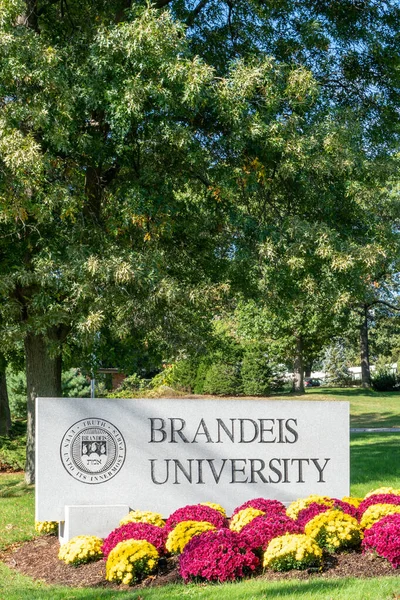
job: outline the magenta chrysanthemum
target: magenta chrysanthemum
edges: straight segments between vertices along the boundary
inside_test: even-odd
[[[259,516],[243,527],[240,533],[242,537],[253,550],[260,548],[264,551],[272,539],[290,533],[292,534],[303,533],[302,527],[296,521],[285,515],[278,514],[270,517],[265,515]]]
[[[254,571],[258,566],[260,561],[240,534],[228,529],[206,532],[191,539],[184,549],[179,561],[180,572],[185,582],[194,579],[222,582],[242,577]]]
[[[245,502],[245,503],[235,508],[232,514],[232,517],[240,511],[250,507],[259,510],[263,511],[267,516],[271,514],[285,514],[286,509],[283,503],[279,501],[262,498],[257,498]]]
[[[198,504],[196,505],[188,505],[178,509],[170,515],[166,522],[165,528],[168,533],[174,529],[177,524],[183,521],[203,521],[211,523],[218,529],[227,527],[227,519],[217,510],[208,506]]]
[[[147,523],[130,522],[121,526],[112,531],[104,540],[102,549],[105,560],[111,551],[118,543],[129,539],[140,540],[145,540],[154,546],[160,555],[166,554],[165,544],[167,536],[167,531],[163,528]]]
[[[360,504],[358,508],[357,516],[360,521],[364,513],[369,507],[375,504],[387,504],[400,505],[400,495],[392,494],[377,494],[366,497]]]
[[[309,505],[298,513],[297,522],[302,528],[314,517],[318,514],[334,509],[342,510],[346,514],[347,514],[357,519],[357,509],[353,506],[346,502],[342,501],[338,499],[332,499],[334,503],[330,506],[314,502]]]
[[[392,564],[393,568],[400,568],[400,514],[392,514],[384,517],[367,529],[364,534],[364,538],[362,542],[362,548],[364,552],[369,551],[374,551],[380,556],[386,559]]]
[[[317,515],[330,509],[330,507],[326,505],[314,502],[309,505],[298,513],[298,516],[296,521],[300,527],[304,530],[304,526],[313,518]]]

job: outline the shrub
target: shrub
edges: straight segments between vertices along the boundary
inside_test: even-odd
[[[140,395],[146,395],[147,390],[150,388],[150,381],[146,379],[141,378],[136,372],[134,374],[127,377],[122,381],[118,388],[112,391],[107,392],[106,396],[110,398],[129,398],[134,397]]]
[[[226,395],[234,395],[241,392],[241,383],[238,368],[234,365],[223,363],[214,363],[209,368],[206,373],[203,386],[203,394]]]
[[[344,346],[340,341],[336,341],[333,345],[326,349],[322,365],[323,370],[328,374],[327,379],[327,383],[336,386],[347,386],[351,384],[352,377],[348,367],[348,362]]]
[[[386,559],[392,564],[393,568],[400,568],[400,514],[392,514],[383,518],[371,526],[371,528],[365,531],[365,535],[362,544],[363,552],[374,551],[380,556]]]
[[[58,522],[50,521],[35,521],[35,531],[41,534],[45,534],[56,535],[58,534]]]
[[[144,540],[152,544],[160,555],[165,554],[165,545],[167,534],[166,529],[149,523],[133,522],[129,522],[113,530],[104,541],[103,544],[102,549],[104,557],[107,558],[112,549],[120,542],[129,539]]]
[[[13,420],[17,418],[26,418],[27,410],[27,398],[26,377],[23,372],[18,372],[16,373],[10,370],[7,370],[7,383],[9,402],[11,415]]]
[[[80,370],[75,368],[72,368],[62,373],[62,393],[63,397],[82,398],[86,397],[90,397],[90,383],[86,377],[82,374]]]
[[[271,514],[285,514],[286,509],[284,504],[280,501],[267,499],[263,498],[257,498],[247,501],[238,507],[235,508],[231,516],[233,516],[240,511],[249,507],[259,510],[264,512],[267,516]]]
[[[159,527],[165,527],[165,522],[162,517],[161,514],[149,511],[143,511],[135,510],[129,512],[125,517],[120,520],[120,526],[131,522],[142,523],[147,523],[152,524]]]
[[[389,391],[399,391],[400,385],[400,377],[396,374],[389,372],[385,371],[381,371],[376,374],[372,379],[372,386],[374,390],[382,392]]]
[[[106,564],[106,578],[108,581],[121,582],[127,585],[133,584],[153,572],[158,567],[158,553],[155,547],[147,541],[130,539],[120,542],[113,548],[108,556]]]
[[[273,539],[268,545],[263,558],[263,566],[271,569],[275,571],[287,571],[293,569],[302,570],[313,567],[320,567],[322,564],[322,550],[314,540],[305,534],[287,534]]]
[[[67,564],[70,564],[76,566],[80,564],[86,563],[98,560],[103,556],[101,548],[102,546],[103,540],[95,536],[81,535],[73,538],[61,546],[58,554],[58,558]]]
[[[264,396],[269,394],[273,391],[281,391],[284,385],[284,372],[281,366],[271,359],[268,354],[268,348],[264,345],[254,345],[245,349],[241,368],[242,390],[245,395],[258,396]]]
[[[194,390],[196,376],[198,365],[197,361],[190,359],[181,359],[166,368],[152,379],[151,383],[152,387],[157,387],[161,385],[168,386],[174,389],[190,393]]]
[[[173,512],[168,518],[166,522],[166,530],[169,532],[176,527],[179,522],[186,521],[205,521],[210,523],[218,529],[227,527],[227,520],[219,511],[211,507],[199,504],[195,505],[188,505]]]
[[[363,529],[367,529],[384,517],[388,515],[400,513],[400,506],[392,504],[374,504],[366,509],[361,518],[360,523],[360,527]]]
[[[253,572],[259,564],[259,560],[248,545],[241,535],[228,529],[206,532],[199,536],[192,538],[185,548],[179,559],[180,572],[185,582],[192,579],[197,580],[217,581],[222,582],[242,577]]]
[[[22,470],[25,468],[26,456],[26,422],[21,422],[17,421],[12,424],[11,435],[9,436],[0,436],[0,463],[5,466],[13,470]]]
[[[212,364],[212,360],[208,357],[204,357],[199,363],[197,369],[196,376],[194,382],[193,392],[196,394],[204,394],[204,386],[206,375],[209,369]]]
[[[176,525],[176,526],[168,535],[166,543],[166,548],[170,553],[177,554],[181,554],[187,543],[195,536],[203,533],[206,531],[215,530],[215,526],[208,522],[202,521],[182,521]]]
[[[326,549],[331,552],[357,546],[361,543],[362,535],[358,522],[355,518],[336,509],[331,509],[316,516],[307,523],[304,528],[305,534],[313,538],[320,547]]]
[[[257,517],[265,514],[263,511],[255,509],[256,508],[249,507],[241,510],[235,514],[232,518],[230,522],[229,527],[232,531],[240,532],[244,526],[251,522],[251,521]]]
[[[254,550],[260,549],[265,551],[270,541],[275,538],[282,536],[287,533],[303,533],[302,529],[296,521],[283,514],[270,515],[272,516],[262,515],[257,517],[243,527],[240,533],[242,537],[246,540],[249,546]]]

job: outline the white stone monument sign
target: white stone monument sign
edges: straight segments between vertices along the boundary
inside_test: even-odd
[[[347,402],[337,402],[200,399],[104,399],[38,398],[37,403],[36,444],[36,520],[65,521],[66,507],[100,507],[121,505],[121,510],[135,509],[156,511],[166,516],[183,505],[209,501],[221,503],[230,515],[235,507],[247,500],[257,497],[277,499],[287,503],[311,493],[339,497],[349,494],[349,406]]]

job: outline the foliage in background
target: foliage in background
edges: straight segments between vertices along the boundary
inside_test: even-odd
[[[13,419],[26,419],[27,409],[27,394],[26,377],[23,371],[15,372],[10,369],[7,373],[7,382],[11,414]],[[90,397],[90,382],[79,370],[75,368],[62,373],[62,397]]]
[[[327,383],[336,386],[343,387],[351,384],[352,379],[345,350],[343,344],[339,341],[326,348],[324,357],[322,363],[322,367],[327,375]]]

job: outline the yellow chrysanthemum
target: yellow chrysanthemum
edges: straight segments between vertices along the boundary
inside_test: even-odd
[[[232,531],[240,532],[243,527],[249,523],[258,516],[264,515],[266,512],[250,507],[248,507],[237,512],[232,518],[229,526]]]
[[[373,495],[384,494],[389,494],[400,495],[400,489],[398,489],[391,487],[380,487],[369,492],[365,495],[365,499]]]
[[[274,538],[268,545],[263,557],[263,566],[278,571],[284,571],[292,569],[305,569],[314,566],[320,566],[322,563],[322,550],[312,538],[304,534],[284,534],[286,535]]]
[[[288,506],[286,510],[286,514],[293,519],[297,519],[298,515],[300,511],[308,507],[310,504],[315,503],[321,504],[332,507],[334,503],[334,500],[326,496],[314,495],[307,496],[309,497],[299,499],[293,502]]]
[[[166,543],[166,547],[168,551],[174,554],[180,554],[186,545],[194,536],[210,530],[216,530],[215,526],[208,522],[187,520],[189,521],[183,521],[177,524],[169,534]]]
[[[98,560],[103,556],[102,549],[103,540],[95,536],[81,535],[74,537],[66,543],[61,546],[58,554],[58,558],[68,564],[77,565],[93,561]]]
[[[347,503],[355,507],[356,509],[360,505],[363,500],[363,498],[355,497],[348,497],[346,496],[342,498],[342,501]]]
[[[385,516],[393,514],[400,514],[400,506],[391,504],[374,504],[367,508],[362,517],[360,523],[360,527],[363,529],[368,529],[375,523]]]
[[[216,503],[208,502],[203,502],[199,504],[210,507],[216,510],[221,513],[225,518],[226,516],[226,512],[224,508],[220,505]]]
[[[58,530],[58,522],[50,521],[35,521],[35,531],[41,534],[57,534]]]
[[[127,585],[132,584],[150,574],[157,568],[159,555],[155,547],[145,540],[138,540],[128,539],[117,544],[111,551],[107,559],[106,568],[106,580],[110,581],[121,582]]]
[[[124,518],[122,518],[119,524],[122,525],[132,522],[136,522],[147,523],[160,527],[164,527],[165,523],[163,519],[161,514],[149,511],[145,511],[133,510],[128,513]]]
[[[305,525],[305,533],[315,540],[318,545],[331,551],[335,551],[344,548],[358,546],[361,542],[363,536],[357,520],[353,517],[339,510],[332,509],[322,513],[318,514]]]

